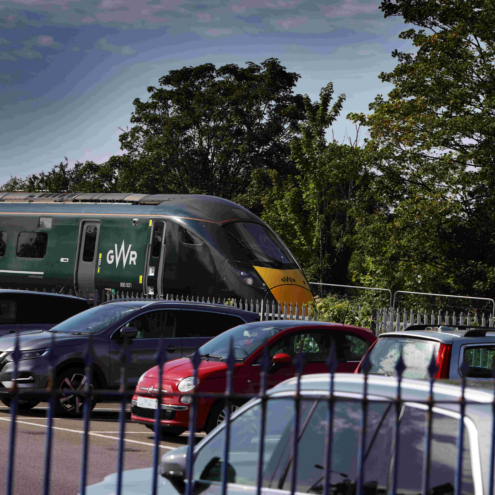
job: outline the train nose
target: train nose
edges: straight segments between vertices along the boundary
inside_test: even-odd
[[[276,269],[254,266],[257,272],[266,284],[276,301],[283,303],[306,304],[315,301],[308,283],[305,278],[301,270],[286,270]]]

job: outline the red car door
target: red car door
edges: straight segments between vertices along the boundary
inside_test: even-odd
[[[268,349],[271,358],[278,354],[287,354],[291,359],[290,363],[272,365],[267,376],[267,387],[271,388],[289,378],[296,376],[297,372],[295,366],[292,362],[301,350],[304,354],[306,360],[302,374],[328,373],[326,362],[330,354],[331,346],[336,344],[337,356],[339,364],[336,372],[352,372],[360,360],[350,363],[345,361],[346,353],[349,354],[346,336],[350,334],[353,338],[355,334],[321,328],[308,328],[301,330],[283,332],[270,342]],[[238,369],[234,378],[234,388],[237,393],[257,393],[260,388],[261,360],[262,355],[260,355],[250,364],[245,364]],[[363,339],[356,337],[363,346],[362,354],[366,351],[369,344]]]

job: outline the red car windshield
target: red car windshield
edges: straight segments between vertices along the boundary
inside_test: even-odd
[[[429,378],[428,367],[431,361],[432,355],[436,358],[438,354],[440,343],[439,342],[420,339],[408,338],[389,338],[385,337],[379,339],[371,351],[370,358],[372,366],[369,373],[390,376],[396,376],[397,373],[395,368],[401,352],[406,367],[402,377],[413,378]]]
[[[199,353],[204,357],[208,359],[213,359],[224,360],[228,357],[230,341],[233,340],[234,352],[236,360],[243,361],[272,337],[286,328],[281,326],[271,326],[268,321],[266,325],[251,325],[253,324],[240,325],[221,334],[199,348]]]

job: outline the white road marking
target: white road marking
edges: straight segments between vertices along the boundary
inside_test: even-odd
[[[57,430],[80,434],[82,435],[85,432],[78,430],[73,430],[65,428],[58,427],[52,426],[53,430]],[[93,436],[104,438],[108,439],[119,440],[119,438],[92,432],[88,432],[88,435]],[[154,447],[154,443],[141,442],[136,440],[124,439],[125,443],[126,442],[137,444]],[[47,425],[43,425],[22,421],[17,420],[16,423],[21,424],[45,428],[49,427]],[[160,448],[165,449],[171,450],[177,447],[170,447],[159,445]],[[11,422],[11,420],[6,418],[0,418],[0,421],[4,421]]]

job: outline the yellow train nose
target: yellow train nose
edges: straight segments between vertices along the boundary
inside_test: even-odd
[[[267,285],[276,301],[281,303],[306,304],[314,301],[313,295],[307,282],[301,270],[283,270],[254,266],[255,269]]]

